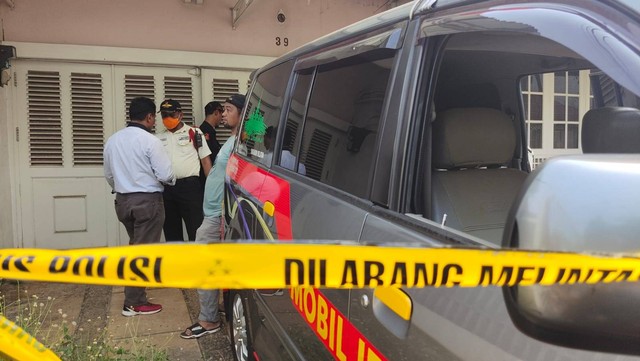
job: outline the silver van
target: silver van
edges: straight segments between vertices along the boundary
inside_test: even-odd
[[[226,240],[253,239],[287,242],[293,239],[332,243],[338,240],[413,247],[513,248],[566,251],[627,252],[640,250],[640,2],[634,0],[417,0],[350,26],[308,44],[255,71],[244,111],[244,121],[228,166],[225,200]],[[230,291],[228,301],[231,335],[237,360],[628,360],[640,355],[640,289],[636,284],[461,288],[428,288],[436,269],[424,269],[418,278],[401,280],[407,287],[348,290],[306,288]]]

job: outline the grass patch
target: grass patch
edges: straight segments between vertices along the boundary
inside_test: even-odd
[[[131,345],[125,348],[115,345],[107,333],[106,328],[98,328],[89,332],[84,332],[82,325],[78,325],[75,320],[71,320],[62,308],[54,309],[55,297],[32,294],[22,287],[20,282],[4,280],[0,279],[0,286],[5,290],[11,290],[11,297],[7,297],[9,292],[0,295],[0,314],[12,321],[50,349],[65,361],[84,361],[89,360],[104,361],[111,360],[134,361],[169,361],[167,349],[151,344],[150,339],[138,337],[136,328],[131,330]],[[5,355],[0,354],[0,360],[7,359]],[[93,335],[88,337],[82,335]]]

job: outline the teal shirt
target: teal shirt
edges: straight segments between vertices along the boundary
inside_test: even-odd
[[[204,194],[203,210],[205,217],[219,217],[222,213],[222,207],[226,169],[226,167],[232,151],[234,142],[236,137],[232,135],[223,145],[216,157],[212,168],[209,173],[206,180]]]

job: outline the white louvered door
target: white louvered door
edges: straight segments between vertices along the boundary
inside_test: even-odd
[[[166,97],[178,100],[183,107],[185,123],[199,125],[203,119],[203,106],[212,99],[221,100],[234,93],[246,93],[249,72],[216,70],[204,70],[200,75],[192,68],[172,68],[23,61],[14,61],[16,76],[14,122],[17,128],[17,153],[19,208],[16,213],[19,219],[21,239],[18,243],[25,247],[48,248],[72,248],[123,245],[128,243],[128,235],[116,218],[109,186],[104,179],[102,155],[104,143],[109,136],[126,125],[129,101],[134,97],[145,96],[154,100],[158,106]],[[221,129],[220,138],[225,141],[229,133]],[[164,130],[159,116],[156,125],[159,131]]]
[[[128,118],[128,106],[131,99],[139,96],[143,96],[153,99],[157,108],[162,101],[169,98],[179,101],[184,112],[183,121],[191,126],[202,121],[201,87],[198,77],[189,73],[195,73],[194,69],[180,68],[162,68],[127,66],[115,66],[116,112],[120,118],[117,129],[124,127]],[[158,116],[156,124],[158,131],[164,130],[160,117]]]
[[[246,94],[248,89],[248,83],[250,72],[238,71],[227,71],[206,69],[202,71],[203,105],[213,100],[222,102],[230,95],[237,93]],[[230,136],[230,130],[220,126],[216,131],[216,137],[221,144]]]
[[[17,138],[19,165],[20,218],[22,229],[22,246],[27,247],[50,248],[68,248],[106,246],[110,244],[109,229],[113,230],[116,220],[107,198],[107,186],[104,180],[102,165],[102,152],[105,135],[113,131],[111,96],[105,96],[111,93],[111,67],[106,65],[54,64],[25,62],[16,62],[16,104],[14,114],[18,132]]]
[[[120,117],[116,127],[116,131],[124,127],[128,118],[128,107],[132,98],[143,96],[153,99],[158,109],[164,99],[173,99],[179,102],[183,110],[183,121],[190,125],[198,125],[202,118],[201,88],[199,78],[191,73],[196,74],[193,68],[170,68],[127,66],[114,66],[116,112]],[[126,231],[123,226],[119,226],[119,244],[127,244],[128,238]],[[157,116],[154,132],[165,131],[160,115]]]

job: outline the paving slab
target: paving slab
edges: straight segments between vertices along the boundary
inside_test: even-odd
[[[131,317],[125,317],[121,315],[124,299],[124,287],[113,287],[109,312],[109,320],[107,328],[109,337],[114,346],[119,346],[130,350],[136,347],[153,347],[166,350],[170,360],[202,360],[202,354],[197,342],[180,338],[179,333],[183,331],[185,325],[191,324],[188,310],[181,290],[169,288],[147,289],[147,296],[150,302],[162,304],[163,308],[161,312],[151,315],[143,315]]]

